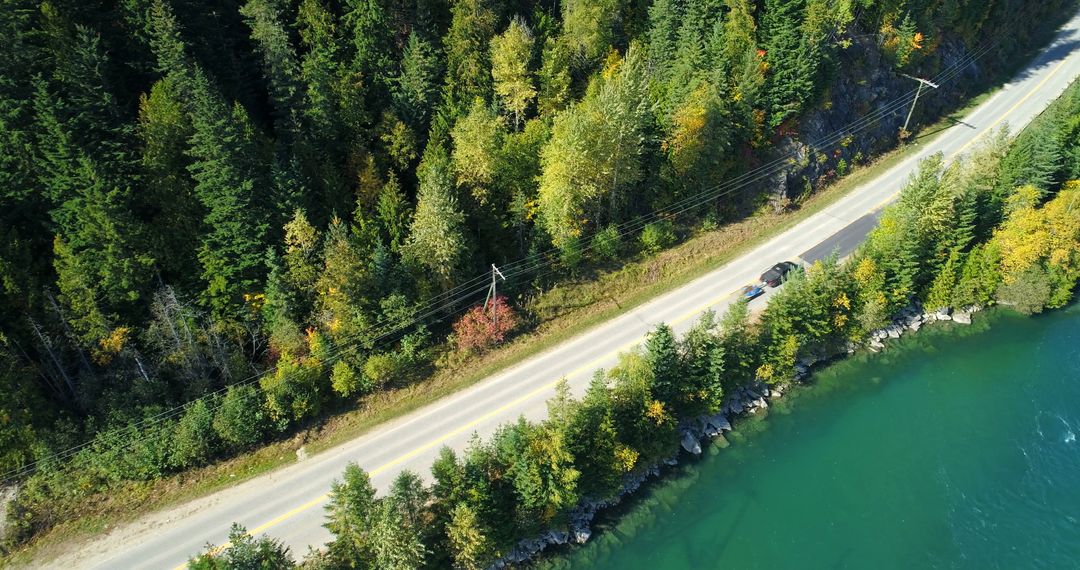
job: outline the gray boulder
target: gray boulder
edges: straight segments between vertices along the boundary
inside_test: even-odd
[[[681,443],[682,448],[686,451],[694,455],[698,455],[702,452],[698,439],[693,434],[686,432],[683,436]]]
[[[584,528],[575,530],[572,534],[572,541],[576,544],[583,544],[588,541],[591,536],[591,530],[588,528]]]
[[[723,431],[730,431],[732,428],[730,422],[724,414],[716,414],[706,419],[706,429],[711,429],[710,431],[715,432],[709,435],[715,435]]]

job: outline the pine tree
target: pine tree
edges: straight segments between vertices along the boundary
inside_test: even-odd
[[[649,26],[647,34],[648,50],[648,59],[652,74],[658,84],[666,86],[670,74],[671,64],[675,59],[675,55],[678,42],[678,32],[683,10],[683,3],[679,0],[656,0],[649,8]]]
[[[490,532],[479,519],[474,511],[466,503],[459,503],[454,508],[449,522],[446,527],[446,532],[449,539],[451,555],[456,567],[465,570],[481,570],[487,567],[495,552],[495,548],[489,536]]]
[[[68,46],[59,59],[53,78],[58,93],[52,93],[45,81],[37,81],[34,103],[39,122],[39,180],[52,203],[51,216],[57,233],[62,235],[71,255],[93,272],[92,287],[111,310],[128,305],[144,293],[154,264],[147,238],[149,228],[136,216],[132,185],[139,183],[134,160],[128,149],[133,147],[130,129],[116,114],[117,106],[104,74],[108,64],[97,37],[86,28],[76,27],[68,34],[61,21],[56,26],[54,42]]]
[[[701,14],[688,14],[678,32],[677,48],[669,65],[670,70],[667,88],[667,96],[664,102],[665,108],[668,112],[675,106],[685,101],[688,95],[700,86],[707,75],[707,69],[705,59],[705,48]]]
[[[146,188],[140,200],[142,210],[149,213],[150,226],[154,228],[152,247],[165,280],[172,283],[189,284],[196,280],[198,273],[194,250],[200,234],[202,220],[205,214],[195,193],[195,184],[188,170],[190,159],[186,153],[188,141],[194,132],[185,106],[180,75],[168,75],[154,84],[149,94],[140,98],[137,134],[142,144],[141,165]]]
[[[316,284],[318,294],[317,307],[323,326],[334,340],[344,342],[358,342],[356,336],[364,330],[363,311],[365,306],[363,294],[369,285],[370,277],[368,273],[368,255],[350,234],[349,227],[336,217],[328,228],[324,239],[323,266]]]
[[[431,43],[413,31],[409,36],[402,58],[401,69],[393,84],[393,99],[397,113],[408,120],[409,124],[415,128],[420,128],[429,117],[437,101],[439,93],[439,82],[442,70],[439,55]]]
[[[336,481],[332,484],[328,503],[325,508],[327,512],[325,527],[333,533],[335,538],[328,546],[330,557],[339,564],[362,568],[374,558],[374,548],[372,532],[376,520],[378,507],[375,497],[375,490],[371,484],[369,476],[354,463],[349,463],[344,470],[341,481]]]
[[[285,225],[285,243],[283,259],[284,265],[284,281],[289,289],[291,315],[296,319],[304,319],[312,312],[315,293],[313,286],[317,281],[321,270],[321,242],[318,230],[309,223],[303,211],[298,209],[289,223]]]
[[[683,372],[680,365],[677,344],[673,331],[668,325],[660,324],[647,337],[645,345],[645,357],[653,373],[653,390],[656,397],[663,402],[672,405],[677,404],[680,385],[683,381]]]
[[[343,22],[352,41],[353,59],[348,68],[353,77],[353,82],[365,87],[366,95],[365,107],[369,110],[381,108],[387,94],[389,73],[392,67],[391,41],[386,10],[380,0],[346,0]]]
[[[491,68],[489,47],[490,39],[494,37],[499,17],[490,0],[454,0],[451,7],[452,19],[451,26],[443,42],[447,60],[446,79],[444,90],[444,101],[450,109],[461,111],[476,98],[488,100],[491,90]]]
[[[275,118],[275,129],[279,137],[284,137],[287,146],[298,138],[302,129],[300,114],[303,107],[303,91],[300,79],[300,66],[295,50],[289,40],[288,34],[281,20],[281,16],[274,0],[249,0],[240,10],[251,30],[251,36],[262,55],[264,74],[269,80],[269,91]]]
[[[414,529],[407,525],[402,515],[389,500],[385,499],[376,506],[376,515],[371,528],[372,561],[375,568],[390,570],[415,570],[424,566],[428,553],[426,548],[420,540]]]
[[[84,345],[92,346],[108,334],[111,319],[104,314],[98,303],[96,283],[92,281],[92,271],[71,249],[61,236],[56,236],[54,243],[54,266],[57,276],[57,285],[60,291],[60,300],[67,309],[66,320]]]
[[[31,314],[30,307],[36,304],[33,298],[44,284],[42,276],[48,274],[49,258],[36,253],[49,250],[52,239],[49,229],[40,221],[47,219],[49,206],[35,172],[34,129],[33,106],[26,103],[33,100],[33,74],[40,72],[41,55],[31,36],[32,15],[35,10],[32,2],[7,2],[0,11],[0,41],[5,47],[5,57],[0,58],[0,285],[0,321],[14,323]]]
[[[933,311],[952,306],[952,301],[957,284],[957,274],[962,262],[961,254],[954,249],[930,285],[925,298],[924,307],[928,310]]]
[[[816,92],[817,66],[820,56],[817,44],[809,41],[801,29],[805,11],[805,0],[766,0],[762,20],[761,36],[768,64],[765,89],[765,102],[769,110],[769,125],[774,128],[805,110]]]
[[[343,43],[336,17],[323,5],[322,0],[303,0],[298,10],[297,23],[302,44],[308,49],[300,59],[300,77],[304,85],[303,94],[305,101],[303,107],[304,118],[315,138],[323,138],[336,141],[345,131],[340,112],[341,101],[338,92],[343,73],[343,67],[340,57]]]
[[[256,192],[267,187],[252,124],[245,110],[237,104],[230,108],[215,91],[203,73],[197,72],[193,82],[195,86],[192,116],[194,130],[189,151],[193,161],[189,168],[196,183],[195,189],[206,210],[204,221],[207,233],[203,236],[198,256],[203,268],[202,275],[207,285],[202,300],[220,316],[237,316],[244,301],[244,295],[258,293],[264,273],[263,249],[268,228],[263,199]]]
[[[445,151],[440,149],[428,153],[420,170],[420,186],[416,210],[410,226],[409,236],[403,249],[403,257],[415,266],[423,269],[438,277],[444,288],[449,286],[453,276],[466,267],[469,253],[465,230],[465,220],[454,194],[454,183],[451,162]]]
[[[409,205],[401,189],[396,177],[391,173],[379,196],[377,207],[377,213],[382,236],[392,252],[399,253],[407,238],[410,214]]]

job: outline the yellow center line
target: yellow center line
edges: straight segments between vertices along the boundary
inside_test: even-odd
[[[445,442],[455,436],[465,432],[555,387],[562,378],[593,369],[599,364],[639,344],[642,339],[638,338],[624,344],[612,351],[599,356],[573,369],[556,380],[543,385],[481,416],[370,471],[369,475],[373,476],[379,474]],[[949,156],[952,160],[1004,120],[1044,86],[1069,60],[1065,59],[1060,63],[1037,85],[996,120],[980,134],[970,140]],[[267,522],[248,531],[253,536],[269,529],[299,514],[324,503],[330,496],[326,493]],[[709,301],[670,321],[672,325],[679,324],[702,313],[707,309],[718,304],[737,293],[728,293]],[[228,548],[232,544],[226,541],[209,552],[216,553]],[[876,210],[894,199],[899,192],[895,192],[873,209]],[[173,570],[182,570],[187,567],[186,562],[178,566]]]
[[[1058,73],[1063,66],[1068,62],[1068,58],[1065,58],[1039,83],[980,133],[976,136],[970,139],[958,149],[949,155],[947,160],[951,162],[972,145],[980,140],[988,134],[992,132],[995,127],[1001,123],[1010,115],[1035,94]],[[875,212],[894,200],[901,190],[897,190],[873,208]]]

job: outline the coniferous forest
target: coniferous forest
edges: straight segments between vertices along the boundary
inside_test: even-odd
[[[1000,304],[1027,315],[1061,307],[1073,300],[1080,278],[1080,81],[1013,140],[1000,130],[962,159],[945,166],[941,153],[924,160],[864,243],[845,262],[830,256],[795,274],[753,320],[746,299],[735,302],[721,319],[709,311],[679,339],[665,323],[657,326],[640,346],[621,354],[612,369],[597,370],[582,398],[574,399],[565,380],[558,387],[543,422],[520,420],[503,426],[486,439],[475,438],[460,454],[444,446],[430,468],[432,484],[404,469],[380,498],[367,474],[355,464],[349,464],[330,491],[324,526],[333,533],[332,541],[302,557],[299,568],[423,569],[428,568],[485,569],[534,558],[546,546],[589,540],[588,513],[612,505],[637,488],[655,466],[679,458],[680,446],[692,455],[702,433],[695,426],[726,426],[739,410],[762,390],[774,400],[807,372],[809,364],[853,352],[860,345],[888,351],[879,341],[917,313],[946,314],[968,324],[973,309]],[[294,553],[269,535],[253,537],[234,525],[229,547],[210,550],[191,559],[189,567],[203,569],[246,568],[257,562],[273,568],[294,568]],[[628,538],[622,523],[607,527],[622,548]],[[548,566],[562,569],[575,565],[562,560]],[[681,505],[662,502],[664,509],[678,510]],[[716,444],[729,445],[721,433]]]
[[[977,52],[986,75],[1002,71],[1035,40],[1037,29],[1062,19],[1066,0],[576,0],[555,1],[441,0],[2,0],[0,71],[0,471],[25,481],[10,517],[7,546],[16,545],[72,515],[70,506],[123,480],[149,481],[252,448],[373,392],[414,382],[428,374],[446,345],[477,351],[531,321],[520,300],[589,264],[608,263],[672,245],[687,228],[736,220],[762,203],[753,192],[703,201],[647,224],[637,222],[770,160],[781,138],[797,135],[800,118],[823,104],[848,50],[873,49],[891,71],[931,75],[951,65],[943,51]],[[468,310],[483,301],[491,263],[516,271],[495,303],[501,320],[494,329]],[[1035,139],[1028,153],[1044,162],[1076,151]],[[1016,179],[1038,187],[1037,171]]]

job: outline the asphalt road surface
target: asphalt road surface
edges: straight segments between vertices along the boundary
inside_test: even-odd
[[[576,393],[582,393],[595,369],[612,365],[618,353],[636,345],[653,326],[664,321],[679,331],[687,329],[706,308],[723,312],[741,286],[755,281],[766,268],[781,260],[799,260],[800,256],[823,257],[838,248],[843,254],[851,250],[873,226],[874,215],[896,195],[921,158],[940,151],[950,159],[969,149],[980,136],[1007,122],[1015,133],[1062,93],[1080,71],[1080,16],[1073,18],[1040,56],[987,102],[901,164],[793,228],[717,270],[499,374],[338,447],[237,486],[122,526],[47,564],[52,567],[122,569],[171,569],[183,564],[209,542],[223,543],[231,522],[239,522],[256,534],[267,533],[286,542],[298,556],[325,543],[331,536],[323,527],[325,495],[348,461],[356,462],[371,474],[374,485],[384,490],[400,470],[408,468],[424,475],[442,445],[462,450],[474,432],[484,436],[522,414],[531,419],[541,419],[556,381],[566,376]],[[768,295],[752,302],[762,305]]]

